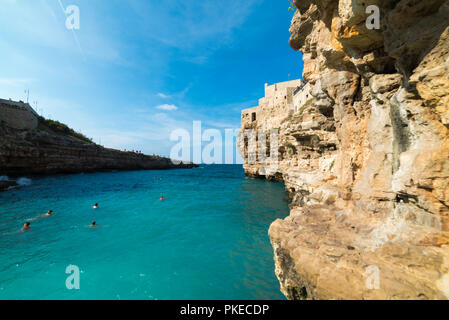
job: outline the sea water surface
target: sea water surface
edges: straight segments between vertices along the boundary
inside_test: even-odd
[[[274,299],[283,299],[274,272],[273,254],[268,235],[268,227],[274,220],[288,215],[288,207],[283,198],[283,184],[246,178],[240,165],[212,165],[190,170],[144,171],[65,175],[59,175],[42,178],[32,178],[31,184],[0,194],[0,299]],[[80,268],[80,290],[69,290],[66,286],[66,269],[70,264]],[[31,231],[16,233],[26,221],[31,221]],[[50,209],[54,211],[54,217],[36,218]],[[94,220],[98,223],[98,229],[86,228]],[[90,208],[97,202],[101,205],[97,211]],[[162,194],[166,201],[158,201]]]

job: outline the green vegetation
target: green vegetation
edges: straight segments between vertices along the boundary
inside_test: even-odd
[[[295,114],[292,113],[290,114],[285,118],[281,121],[281,125],[282,125],[287,122],[292,122],[293,119],[296,118]]]
[[[295,146],[291,144],[290,143],[287,147],[287,151],[288,155],[293,156],[295,153],[296,155],[297,150]]]
[[[293,122],[295,118],[296,119],[300,119],[299,118],[304,112],[307,108],[314,106],[315,102],[316,104],[316,99],[314,98],[309,98],[311,99],[307,100],[305,104],[301,106],[297,112],[290,114],[285,118],[281,121],[281,125],[287,122]]]
[[[295,10],[295,7],[294,0],[289,0],[290,2],[290,6],[288,10],[290,11]]]
[[[331,172],[334,166],[335,162],[335,161],[334,159],[330,165],[329,170]]]
[[[77,132],[70,128],[66,125],[58,121],[46,119],[42,117],[39,117],[39,122],[38,129],[41,130],[46,131],[50,131],[56,134],[59,134],[69,136],[90,144],[93,144],[94,142],[81,133]]]
[[[299,108],[298,113],[298,114],[302,114],[307,108],[312,106],[316,103],[316,99],[314,98],[310,98],[312,99],[307,100],[305,104]]]

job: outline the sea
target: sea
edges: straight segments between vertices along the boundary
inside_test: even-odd
[[[245,176],[241,165],[203,165],[194,169],[146,171],[132,171],[49,176],[45,177],[22,177],[19,187],[0,194],[0,299],[78,300],[84,299],[131,300],[240,299],[249,300],[284,299],[274,272],[273,250],[268,237],[269,226],[274,220],[285,218],[289,212],[283,184],[250,178]],[[23,232],[19,231],[26,222],[30,222],[31,229]],[[53,210],[53,216],[42,217],[49,210]],[[96,228],[87,227],[94,221],[98,224]],[[97,210],[91,208],[96,202],[100,205]]]

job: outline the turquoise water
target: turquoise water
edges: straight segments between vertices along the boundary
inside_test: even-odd
[[[267,233],[270,223],[289,214],[287,204],[283,199],[283,184],[245,178],[241,166],[203,166],[192,170],[148,171],[63,175],[33,179],[30,185],[0,194],[0,299],[262,299],[283,299],[274,272],[273,254]],[[80,270],[80,290],[67,290],[65,268],[75,264]],[[31,222],[31,231],[15,233],[27,221]],[[32,219],[51,209],[56,215],[46,218]],[[85,227],[95,220],[100,227],[93,229]],[[90,209],[95,202],[100,203],[100,210]],[[162,193],[166,201],[158,201]]]

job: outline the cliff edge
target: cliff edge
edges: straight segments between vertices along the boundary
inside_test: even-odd
[[[0,122],[0,175],[19,176],[34,174],[49,174],[90,172],[120,170],[140,170],[161,169],[192,168],[197,166],[191,163],[183,163],[175,164],[170,159],[157,156],[149,156],[132,152],[128,152],[105,148],[94,143],[82,135],[74,131],[63,124],[36,116],[24,109],[12,109],[8,106],[8,118]],[[10,182],[3,181],[0,185],[0,191],[12,186]],[[12,116],[20,115],[12,119]]]
[[[297,10],[292,20],[290,46],[304,55],[304,77],[308,87],[297,88],[292,94],[292,105],[282,121],[270,122],[267,109],[257,109],[250,121],[242,115],[242,132],[249,128],[277,132],[279,159],[276,165],[250,161],[251,149],[246,141],[241,141],[245,163],[244,168],[248,175],[284,181],[292,199],[290,215],[286,219],[274,221],[269,230],[275,258],[276,272],[283,293],[290,299],[449,299],[449,0],[295,0]],[[366,10],[372,4],[380,9],[380,29],[367,29],[366,21],[370,15]],[[297,93],[304,97],[295,99]]]

